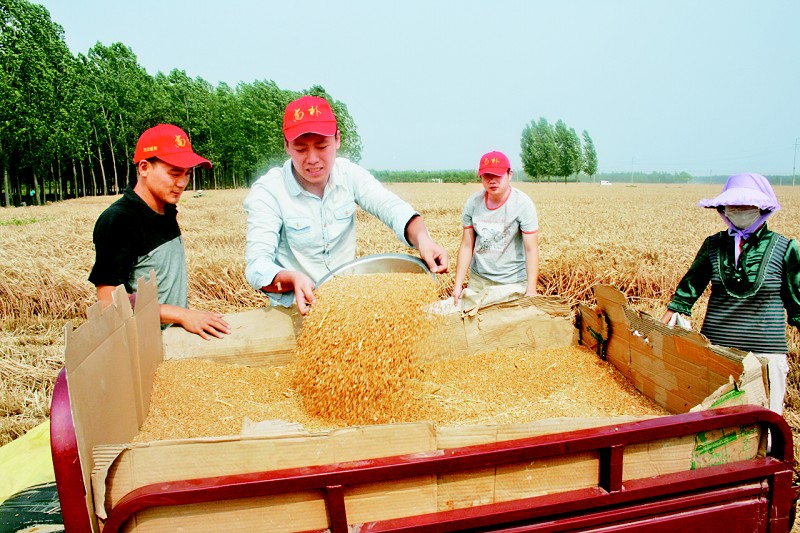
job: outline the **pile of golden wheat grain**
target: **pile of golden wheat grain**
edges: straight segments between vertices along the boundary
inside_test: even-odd
[[[641,393],[609,363],[601,360],[590,350],[576,346],[538,351],[507,350],[439,359],[419,364],[417,382],[407,384],[413,393],[406,398],[388,397],[378,403],[380,413],[391,413],[395,422],[431,421],[440,427],[453,425],[526,423],[553,418],[568,417],[649,416],[670,414]],[[279,419],[294,431],[292,424],[300,424],[308,432],[350,425],[343,417],[329,418],[326,412],[309,412],[305,407],[305,399],[291,383],[300,363],[271,368],[254,368],[189,359],[163,362],[159,365],[154,382],[150,411],[135,442],[169,439],[236,435],[241,433],[245,417],[254,422]],[[339,408],[374,409],[375,398],[363,388],[364,397],[330,398]],[[349,385],[354,388],[363,386],[364,382],[356,379]],[[408,403],[391,404],[392,399]]]

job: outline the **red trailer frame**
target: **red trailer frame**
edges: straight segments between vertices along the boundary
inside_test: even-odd
[[[448,449],[429,455],[414,454],[327,465],[159,483],[138,488],[122,498],[110,512],[102,530],[106,532],[118,532],[131,517],[145,509],[318,489],[325,496],[331,533],[349,532],[344,494],[349,486],[478,468],[595,450],[600,459],[598,487],[524,499],[363,524],[358,531],[570,531],[630,531],[647,529],[648,533],[700,529],[751,532],[789,532],[798,491],[792,484],[794,458],[791,432],[785,420],[774,412],[755,406],[741,406],[662,417],[653,419],[490,444]],[[772,434],[772,447],[767,456],[689,471],[622,482],[624,446],[750,424],[758,424]],[[63,370],[56,383],[51,414],[52,453],[66,531],[91,532],[91,527],[72,420],[66,379]]]

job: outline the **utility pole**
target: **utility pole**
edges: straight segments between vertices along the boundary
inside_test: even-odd
[[[798,144],[798,140],[800,140],[800,138],[796,138],[796,140],[794,146],[794,158],[793,162],[792,183],[793,188],[795,185],[795,175],[796,163],[796,159]]]

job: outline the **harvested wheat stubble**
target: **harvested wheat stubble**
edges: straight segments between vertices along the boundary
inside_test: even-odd
[[[414,384],[415,395],[407,406],[398,406],[397,422],[430,420],[440,427],[449,425],[526,423],[550,418],[630,415],[635,416],[665,415],[669,413],[641,394],[610,363],[600,360],[595,353],[583,347],[574,346],[534,352],[513,350],[463,356],[428,362],[421,366],[420,377]],[[240,432],[245,416],[255,421],[278,419],[302,424],[309,431],[325,430],[347,425],[310,415],[301,405],[301,398],[291,384],[296,364],[272,368],[253,368],[196,360],[164,361],[158,368],[152,394],[150,412],[135,442],[167,439],[235,435]]]
[[[428,338],[438,322],[437,317],[425,312],[424,308],[438,298],[432,277],[424,274],[385,273],[337,277],[320,287],[316,304],[305,319],[297,341],[296,364],[293,385],[302,398],[303,406],[311,415],[350,425],[393,422],[408,417],[406,411],[420,395],[419,381],[421,369],[417,359],[422,339]]]

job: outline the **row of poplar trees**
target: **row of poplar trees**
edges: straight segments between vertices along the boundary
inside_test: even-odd
[[[597,155],[592,139],[585,129],[582,134],[583,144],[574,129],[569,127],[560,119],[553,126],[543,117],[537,121],[533,121],[524,128],[521,139],[521,155],[523,168],[528,176],[535,181],[550,181],[555,177],[561,177],[566,182],[571,175],[576,180],[579,173],[584,173],[591,178],[597,173],[598,167]]]
[[[213,169],[195,171],[193,189],[245,186],[271,166],[285,161],[282,130],[283,109],[301,93],[280,89],[273,81],[256,81],[231,87],[223,83],[214,86],[200,77],[192,79],[181,69],[149,76],[130,48],[118,42],[107,46],[98,43],[85,54],[72,55],[64,41],[63,27],[52,21],[46,8],[23,0],[0,0],[0,203],[6,206],[41,203],[65,198],[119,193],[134,176],[133,153],[138,136],[146,129],[159,123],[173,123],[186,130],[196,151],[214,163]],[[305,93],[328,98],[337,116],[342,136],[341,154],[358,162],[362,148],[356,126],[343,103],[332,100],[322,87],[314,86]]]

